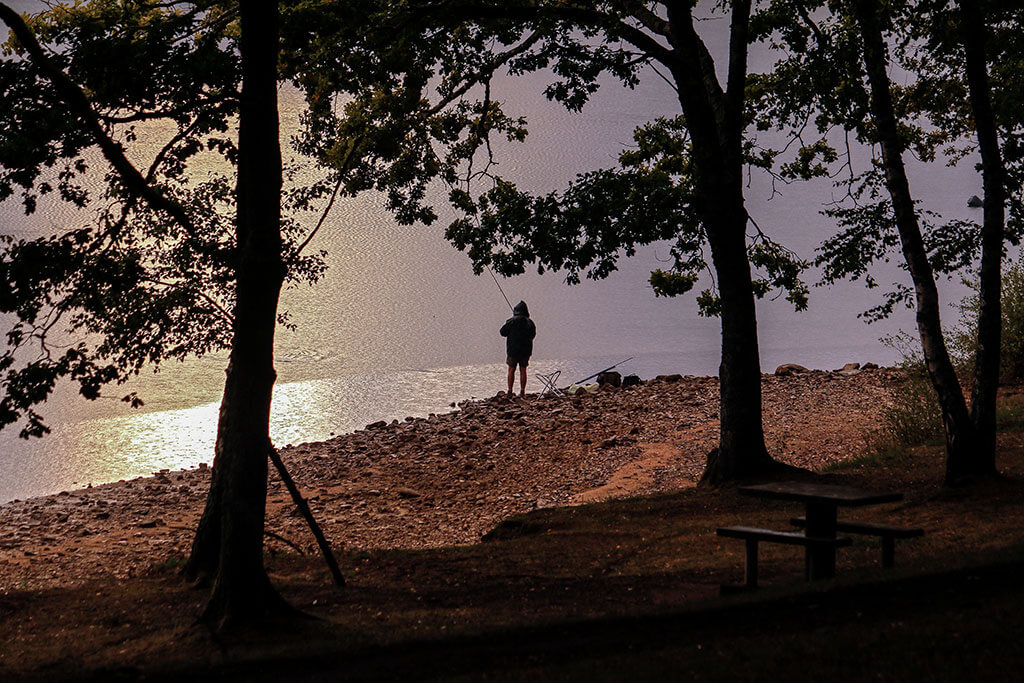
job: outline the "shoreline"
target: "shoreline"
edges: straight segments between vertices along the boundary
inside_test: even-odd
[[[459,402],[460,411],[377,424],[324,441],[280,448],[282,457],[332,545],[352,550],[375,548],[422,548],[473,543],[504,518],[530,509],[681,489],[694,485],[718,436],[718,378],[675,375],[623,389],[604,389],[584,396],[513,399],[492,398]],[[76,584],[98,573],[127,579],[186,556],[206,495],[210,468],[160,472],[157,475],[0,504],[0,593],[22,588]],[[903,381],[901,371],[883,367],[848,374],[818,370],[786,376],[763,375],[765,439],[770,452],[781,461],[813,470],[863,451],[863,433],[873,425],[893,386]],[[266,529],[308,552],[315,552],[312,538],[275,472],[270,471]],[[267,552],[292,549],[268,535]]]

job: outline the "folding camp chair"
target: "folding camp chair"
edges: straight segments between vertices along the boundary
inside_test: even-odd
[[[547,374],[535,373],[535,375],[542,383],[544,387],[538,396],[539,397],[549,392],[557,396],[565,396],[565,394],[555,385],[560,374],[561,370],[555,370],[555,371]]]

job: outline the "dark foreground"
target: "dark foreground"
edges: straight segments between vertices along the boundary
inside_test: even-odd
[[[190,680],[305,681],[477,681],[851,680],[921,681],[1012,679],[1024,664],[1024,589],[1020,584],[1024,555],[1016,551],[1013,558],[937,573],[810,587],[797,585],[733,599],[701,603],[685,609],[633,617],[603,618],[493,631],[483,635],[403,641],[386,645],[352,643],[328,625],[315,622],[295,623],[276,635],[279,654],[233,662],[231,652],[239,647],[224,643],[223,662],[203,663],[184,657],[164,665],[107,667],[85,672],[51,669],[27,675],[25,680],[154,681]]]
[[[1020,583],[1024,564],[1018,559],[934,574],[703,605],[670,614],[569,623],[494,633],[487,636],[406,643],[302,660],[282,660],[188,672],[188,677],[203,680],[378,680],[497,680],[501,681],[686,680],[1005,680],[1024,666],[1024,590]],[[173,680],[179,672],[151,680]]]

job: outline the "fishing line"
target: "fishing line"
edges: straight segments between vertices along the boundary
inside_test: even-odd
[[[489,266],[485,263],[485,267],[495,283],[496,286],[512,312],[515,313],[515,309],[504,292],[494,273]],[[475,225],[479,229],[480,227],[480,220],[478,215],[474,215],[472,219]],[[468,184],[470,179],[467,177],[467,193],[469,189]],[[454,185],[446,183],[449,187],[454,189]],[[487,92],[489,93],[489,83]]]
[[[505,294],[500,284],[496,278],[493,272],[489,267],[485,265],[487,269],[499,290],[509,307],[514,313],[515,311],[507,296]]]

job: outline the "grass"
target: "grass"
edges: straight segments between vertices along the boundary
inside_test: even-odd
[[[870,437],[865,437],[866,448],[864,453],[847,459],[833,462],[826,465],[821,469],[825,473],[835,473],[855,471],[864,469],[877,468],[887,469],[909,463],[911,456],[911,451],[909,447],[896,444],[890,441],[875,441]]]
[[[743,544],[714,536],[715,527],[741,523],[786,528],[797,508],[738,495],[734,489],[702,489],[567,508],[542,509],[504,521],[479,545],[423,550],[388,550],[341,554],[349,586],[336,590],[318,558],[284,553],[268,557],[268,571],[287,599],[319,619],[225,637],[215,636],[194,622],[206,595],[183,584],[173,572],[180,557],[159,562],[149,576],[122,584],[103,576],[84,586],[39,592],[18,591],[0,597],[0,680],[121,679],[279,679],[564,681],[693,679],[912,680],[984,679],[1024,667],[1024,649],[1018,641],[1024,622],[1024,445],[1024,401],[1015,393],[1003,399],[998,461],[1005,478],[962,490],[942,491],[942,448],[929,446],[855,459],[819,476],[824,481],[904,492],[904,502],[852,513],[858,519],[925,527],[926,537],[897,543],[897,569],[883,573],[878,567],[878,543],[863,539],[840,553],[836,580],[811,584],[802,582],[802,554],[797,548],[764,544],[761,554],[763,591],[722,599],[717,588],[742,578]]]
[[[1019,399],[1020,393],[1024,390],[1024,386],[1018,385],[1004,391],[1004,399],[997,404],[997,429],[1001,432],[1015,432],[1024,431],[1024,402]]]
[[[153,565],[153,571],[157,573],[176,573],[181,571],[184,567],[186,563],[186,559],[182,557],[174,555],[171,555]]]

